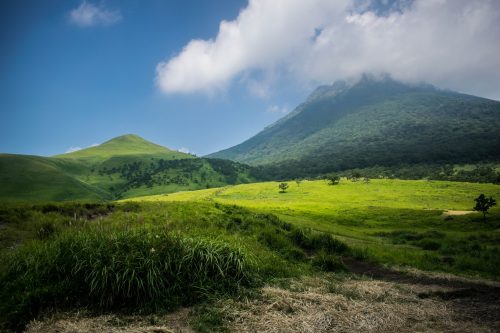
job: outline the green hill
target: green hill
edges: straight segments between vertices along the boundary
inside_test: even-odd
[[[162,146],[153,143],[133,134],[128,134],[114,138],[96,146],[83,149],[70,153],[53,156],[57,158],[74,159],[94,161],[104,160],[115,156],[132,155],[160,155],[164,158],[173,159],[178,159],[193,158],[192,155],[174,151]]]
[[[0,154],[0,201],[25,200],[35,201],[40,200],[73,200],[84,199],[97,200],[109,198],[110,194],[98,188],[85,183],[68,174],[54,161],[49,158],[34,156],[6,154]],[[79,166],[75,165],[75,169]]]
[[[224,185],[250,182],[259,179],[254,169],[246,165],[224,160],[198,158],[192,155],[171,150],[143,139],[135,135],[125,135],[109,140],[101,145],[66,154],[57,155],[53,157],[46,157],[4,154],[0,155],[0,199],[6,201],[33,200],[72,200],[85,199],[94,200],[124,198],[143,195],[170,193],[175,191],[207,188]]]
[[[388,78],[377,80],[365,76],[357,83],[351,86],[344,82],[337,82],[330,86],[323,86],[316,89],[305,102],[298,106],[294,111],[248,140],[234,147],[209,155],[211,157],[228,159],[252,165],[274,166],[277,173],[290,177],[312,175],[342,170],[380,166],[394,166],[406,164],[436,163],[441,164],[495,162],[500,160],[500,102],[454,92],[441,90],[429,85],[407,85]]]

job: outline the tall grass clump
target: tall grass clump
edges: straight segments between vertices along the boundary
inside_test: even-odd
[[[292,242],[298,246],[306,250],[313,251],[325,251],[326,253],[345,254],[349,252],[348,246],[344,243],[335,238],[329,233],[314,232],[308,229],[298,229],[298,228],[291,231],[289,236]]]
[[[135,309],[143,310],[173,307],[182,304],[190,304],[212,293],[233,293],[238,286],[251,284],[252,268],[242,250],[219,240],[186,237],[176,234],[138,230],[104,232],[88,231],[63,234],[50,241],[34,241],[20,248],[6,258],[2,266],[6,268],[0,274],[0,322],[3,327],[20,329],[43,308],[77,306],[91,306],[96,309]]]

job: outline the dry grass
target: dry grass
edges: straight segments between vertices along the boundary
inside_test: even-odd
[[[319,276],[297,279],[281,280],[279,284],[262,288],[261,297],[242,300],[225,300],[215,304],[225,315],[230,332],[268,332],[272,333],[291,332],[444,332],[498,332],[500,325],[500,301],[499,296],[500,284],[496,282],[461,278],[448,274],[426,273],[415,270],[400,272],[401,279],[368,278],[352,275],[327,274]],[[28,329],[27,333],[112,332],[120,333],[153,332],[193,332],[188,325],[191,312],[187,308],[173,314],[161,317],[156,317],[154,326],[148,317],[122,317],[113,315],[90,317],[83,314],[72,314],[50,319],[43,322],[32,322]]]
[[[24,333],[109,333],[194,333],[187,323],[190,312],[190,309],[182,309],[170,314],[161,316],[129,316],[112,314],[95,316],[85,312],[81,312],[57,314],[50,318],[40,321],[33,321],[28,326]]]
[[[263,289],[263,298],[246,303],[235,303],[227,307],[232,313],[233,320],[230,324],[231,331],[238,332],[389,332],[495,332],[500,326],[499,317],[485,318],[478,317],[476,321],[469,315],[464,315],[463,300],[445,300],[435,297],[422,297],[422,295],[444,295],[457,289],[439,285],[406,284],[376,280],[355,280],[335,281],[325,278],[309,278],[296,281],[288,288],[267,287]],[[470,308],[477,315],[483,312],[498,314],[499,305],[490,303],[478,304],[471,302],[475,309]],[[489,309],[480,309],[485,306]]]

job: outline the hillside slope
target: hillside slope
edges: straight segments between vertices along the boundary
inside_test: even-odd
[[[209,155],[211,157],[228,159],[254,165],[280,165],[296,170],[303,175],[379,165],[386,166],[419,163],[473,163],[483,161],[498,161],[500,157],[500,102],[438,89],[429,85],[412,86],[386,78],[379,81],[365,75],[360,81],[351,86],[344,82],[337,82],[330,86],[322,86],[315,90],[304,103],[298,106],[294,111],[248,140],[234,147]]]
[[[68,174],[56,163],[48,158],[24,155],[4,154],[0,154],[0,201],[27,200],[33,201],[42,200],[77,200],[82,199],[97,200],[110,198],[110,194],[96,187],[85,183]],[[75,170],[79,168],[79,165],[74,165]]]
[[[48,157],[5,154],[0,155],[0,199],[7,201],[32,200],[52,200],[56,201],[85,199],[92,200],[101,200],[123,198],[144,195],[169,193],[182,190],[198,189],[233,184],[250,182],[258,179],[253,169],[249,166],[234,162],[222,160],[198,158],[192,155],[179,152],[154,144],[135,135],[125,135],[110,140],[100,145],[71,153]]]

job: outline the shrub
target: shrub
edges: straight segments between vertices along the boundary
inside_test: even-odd
[[[263,244],[269,248],[273,250],[279,250],[284,248],[289,247],[290,243],[287,240],[279,230],[279,229],[267,229],[263,231],[258,235],[258,241]]]
[[[439,242],[432,240],[426,239],[424,239],[420,241],[415,244],[425,250],[429,250],[434,251],[438,250],[441,248],[441,244]]]
[[[319,233],[317,234],[313,234],[310,239],[311,239],[312,248],[316,249],[323,250],[327,253],[335,253],[339,254],[348,252],[348,248],[346,244],[334,238],[331,234],[323,233]]]
[[[312,232],[308,230],[300,229],[295,229],[290,232],[289,236],[293,243],[302,248],[308,250],[313,251],[317,251],[322,250],[328,253],[344,253],[348,252],[348,248],[346,244],[336,239],[330,234],[326,233]]]
[[[315,256],[312,262],[313,266],[323,271],[330,272],[346,271],[347,269],[340,257],[334,254],[329,254],[323,251],[322,251],[316,256]]]
[[[56,227],[53,222],[49,221],[43,221],[38,227],[37,234],[37,238],[41,240],[44,240],[49,238],[55,234],[57,230]]]

